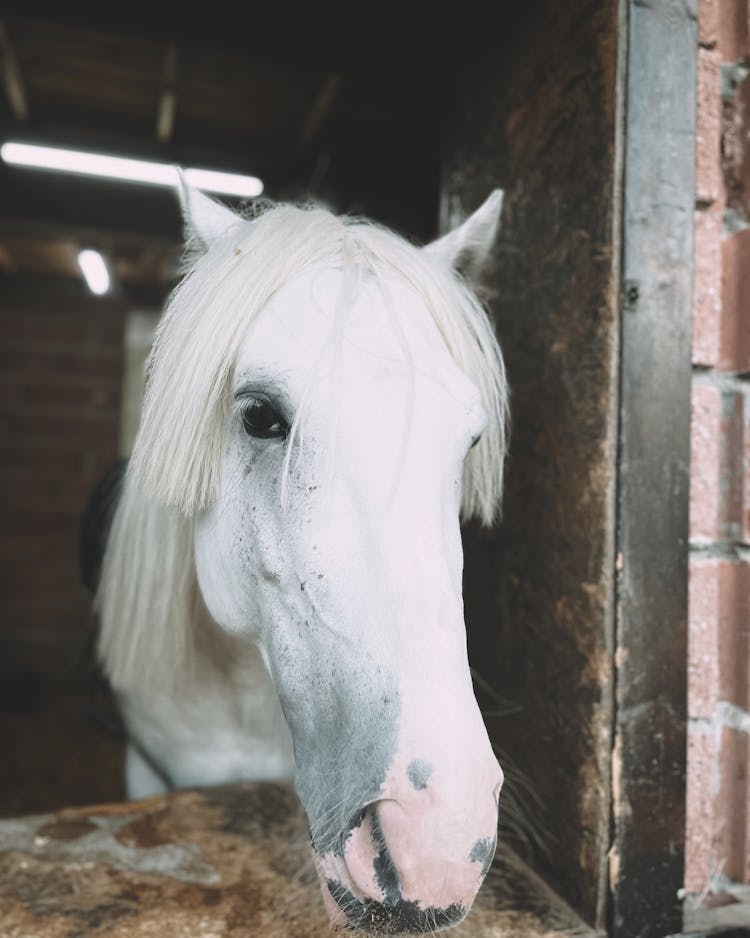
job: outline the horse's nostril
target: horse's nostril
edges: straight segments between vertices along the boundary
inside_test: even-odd
[[[345,828],[344,836],[346,838],[354,831],[361,827],[367,815],[368,810],[368,806],[365,806],[354,814],[353,814]]]
[[[377,810],[373,810],[371,819],[372,829],[372,840],[374,848],[377,852],[373,864],[376,880],[381,890],[386,903],[398,903],[401,899],[401,884],[398,872],[390,853],[377,814]]]

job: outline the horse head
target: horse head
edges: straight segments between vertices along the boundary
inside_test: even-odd
[[[460,513],[493,519],[501,490],[506,394],[502,359],[485,314],[456,269],[466,271],[491,248],[502,200],[497,193],[458,230],[422,250],[369,223],[337,218],[326,211],[278,206],[249,221],[187,189],[184,196],[194,255],[190,271],[174,296],[157,335],[141,431],[131,467],[133,478],[192,521],[196,580],[209,614],[222,629],[258,646],[275,685],[293,740],[297,791],[309,818],[315,862],[332,922],[386,933],[427,931],[458,922],[467,912],[494,855],[501,773],[473,695],[463,618]]]

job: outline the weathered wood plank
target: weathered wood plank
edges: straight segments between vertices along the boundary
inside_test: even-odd
[[[513,425],[503,522],[492,535],[467,530],[465,593],[471,661],[499,695],[519,705],[515,712],[490,716],[487,722],[504,764],[522,771],[540,800],[541,808],[520,785],[517,800],[537,821],[548,848],[534,847],[533,865],[589,921],[604,924],[608,891],[607,850],[609,845],[614,601],[614,517],[616,466],[619,231],[614,201],[620,184],[615,147],[618,91],[618,3],[614,0],[527,2],[513,33],[497,34],[497,47],[458,78],[445,150],[444,227],[474,208],[495,185],[507,190],[500,239],[491,274],[492,308],[508,364]],[[518,773],[511,771],[506,788],[513,789]],[[498,709],[488,697],[481,702],[491,710]]]
[[[614,938],[656,938],[681,927],[681,909],[676,894],[683,880],[685,807],[686,636],[690,369],[690,320],[692,272],[695,132],[696,0],[630,0],[629,11],[623,249],[622,369],[618,523],[618,565],[617,696],[614,777],[614,842],[611,854],[613,895],[611,933]]]

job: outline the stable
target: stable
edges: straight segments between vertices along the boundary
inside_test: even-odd
[[[521,884],[497,893],[504,914],[535,912],[513,926],[529,936],[551,927],[657,938],[682,930],[686,815],[688,527],[697,23],[689,2],[537,1],[471,22],[393,35],[378,24],[362,44],[335,42],[328,23],[313,19],[297,38],[251,50],[223,30],[166,22],[87,25],[10,17],[6,24],[6,135],[99,150],[115,139],[130,156],[256,172],[273,200],[316,198],[344,212],[367,214],[421,243],[460,224],[498,186],[505,192],[500,234],[483,287],[506,363],[511,394],[512,427],[502,520],[491,531],[473,523],[464,529],[464,597],[470,661],[487,728],[507,775],[508,811],[498,830],[516,852],[503,856],[505,882]],[[77,518],[89,490],[127,444],[149,317],[174,281],[180,222],[172,194],[2,168],[3,326],[9,339],[9,388],[71,383],[59,406],[68,430],[40,422],[19,389],[7,397],[5,417],[20,441],[4,467],[15,499],[1,558],[14,586],[4,600],[0,641],[10,677],[33,673],[42,686],[63,684],[60,648],[86,628],[86,595],[52,551],[74,543]],[[230,922],[233,899],[211,879],[232,823],[253,833],[236,794],[177,795],[152,818],[147,808],[78,809],[27,830],[0,826],[0,849],[31,853],[60,832],[98,839],[98,861],[123,871],[121,849],[167,846],[181,835],[180,806],[201,820],[188,838],[213,859],[203,868],[190,851],[170,854],[170,901],[180,904],[175,881],[195,883]],[[85,243],[108,253],[118,286],[116,294],[94,300],[79,287],[74,248]],[[111,788],[0,807],[5,815],[121,797]],[[27,575],[12,541],[15,534],[29,542],[28,556],[47,558],[50,581]],[[279,803],[279,830],[299,824],[288,796],[273,790],[265,803]],[[83,839],[79,853],[59,846],[33,860],[44,865],[87,857]],[[40,512],[33,480],[62,495]],[[53,449],[60,457],[54,481],[39,468]],[[42,716],[42,696],[26,708],[27,730]],[[493,927],[491,897],[478,911],[488,935]],[[32,505],[45,548],[27,534]],[[124,921],[150,914],[137,896]],[[20,366],[40,353],[50,359],[47,369]],[[289,862],[277,856],[266,872],[289,873]],[[10,778],[19,786],[24,758],[18,754]],[[55,68],[74,77],[54,82]],[[128,815],[122,838],[115,819]],[[34,622],[34,639],[19,626]]]

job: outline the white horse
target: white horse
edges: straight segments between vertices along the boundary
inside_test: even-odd
[[[323,209],[274,205],[247,220],[187,188],[183,198],[190,235],[190,267],[163,314],[151,356],[141,425],[108,542],[97,603],[101,616],[100,654],[120,703],[129,734],[127,786],[130,797],[233,780],[294,778],[308,816],[316,865],[332,922],[388,933],[427,931],[453,924],[466,914],[494,855],[501,773],[473,695],[463,619],[459,514],[493,521],[501,496],[507,407],[504,367],[492,329],[476,297],[455,270],[479,263],[494,242],[503,194],[496,192],[463,226],[422,250],[369,222],[336,217]]]

